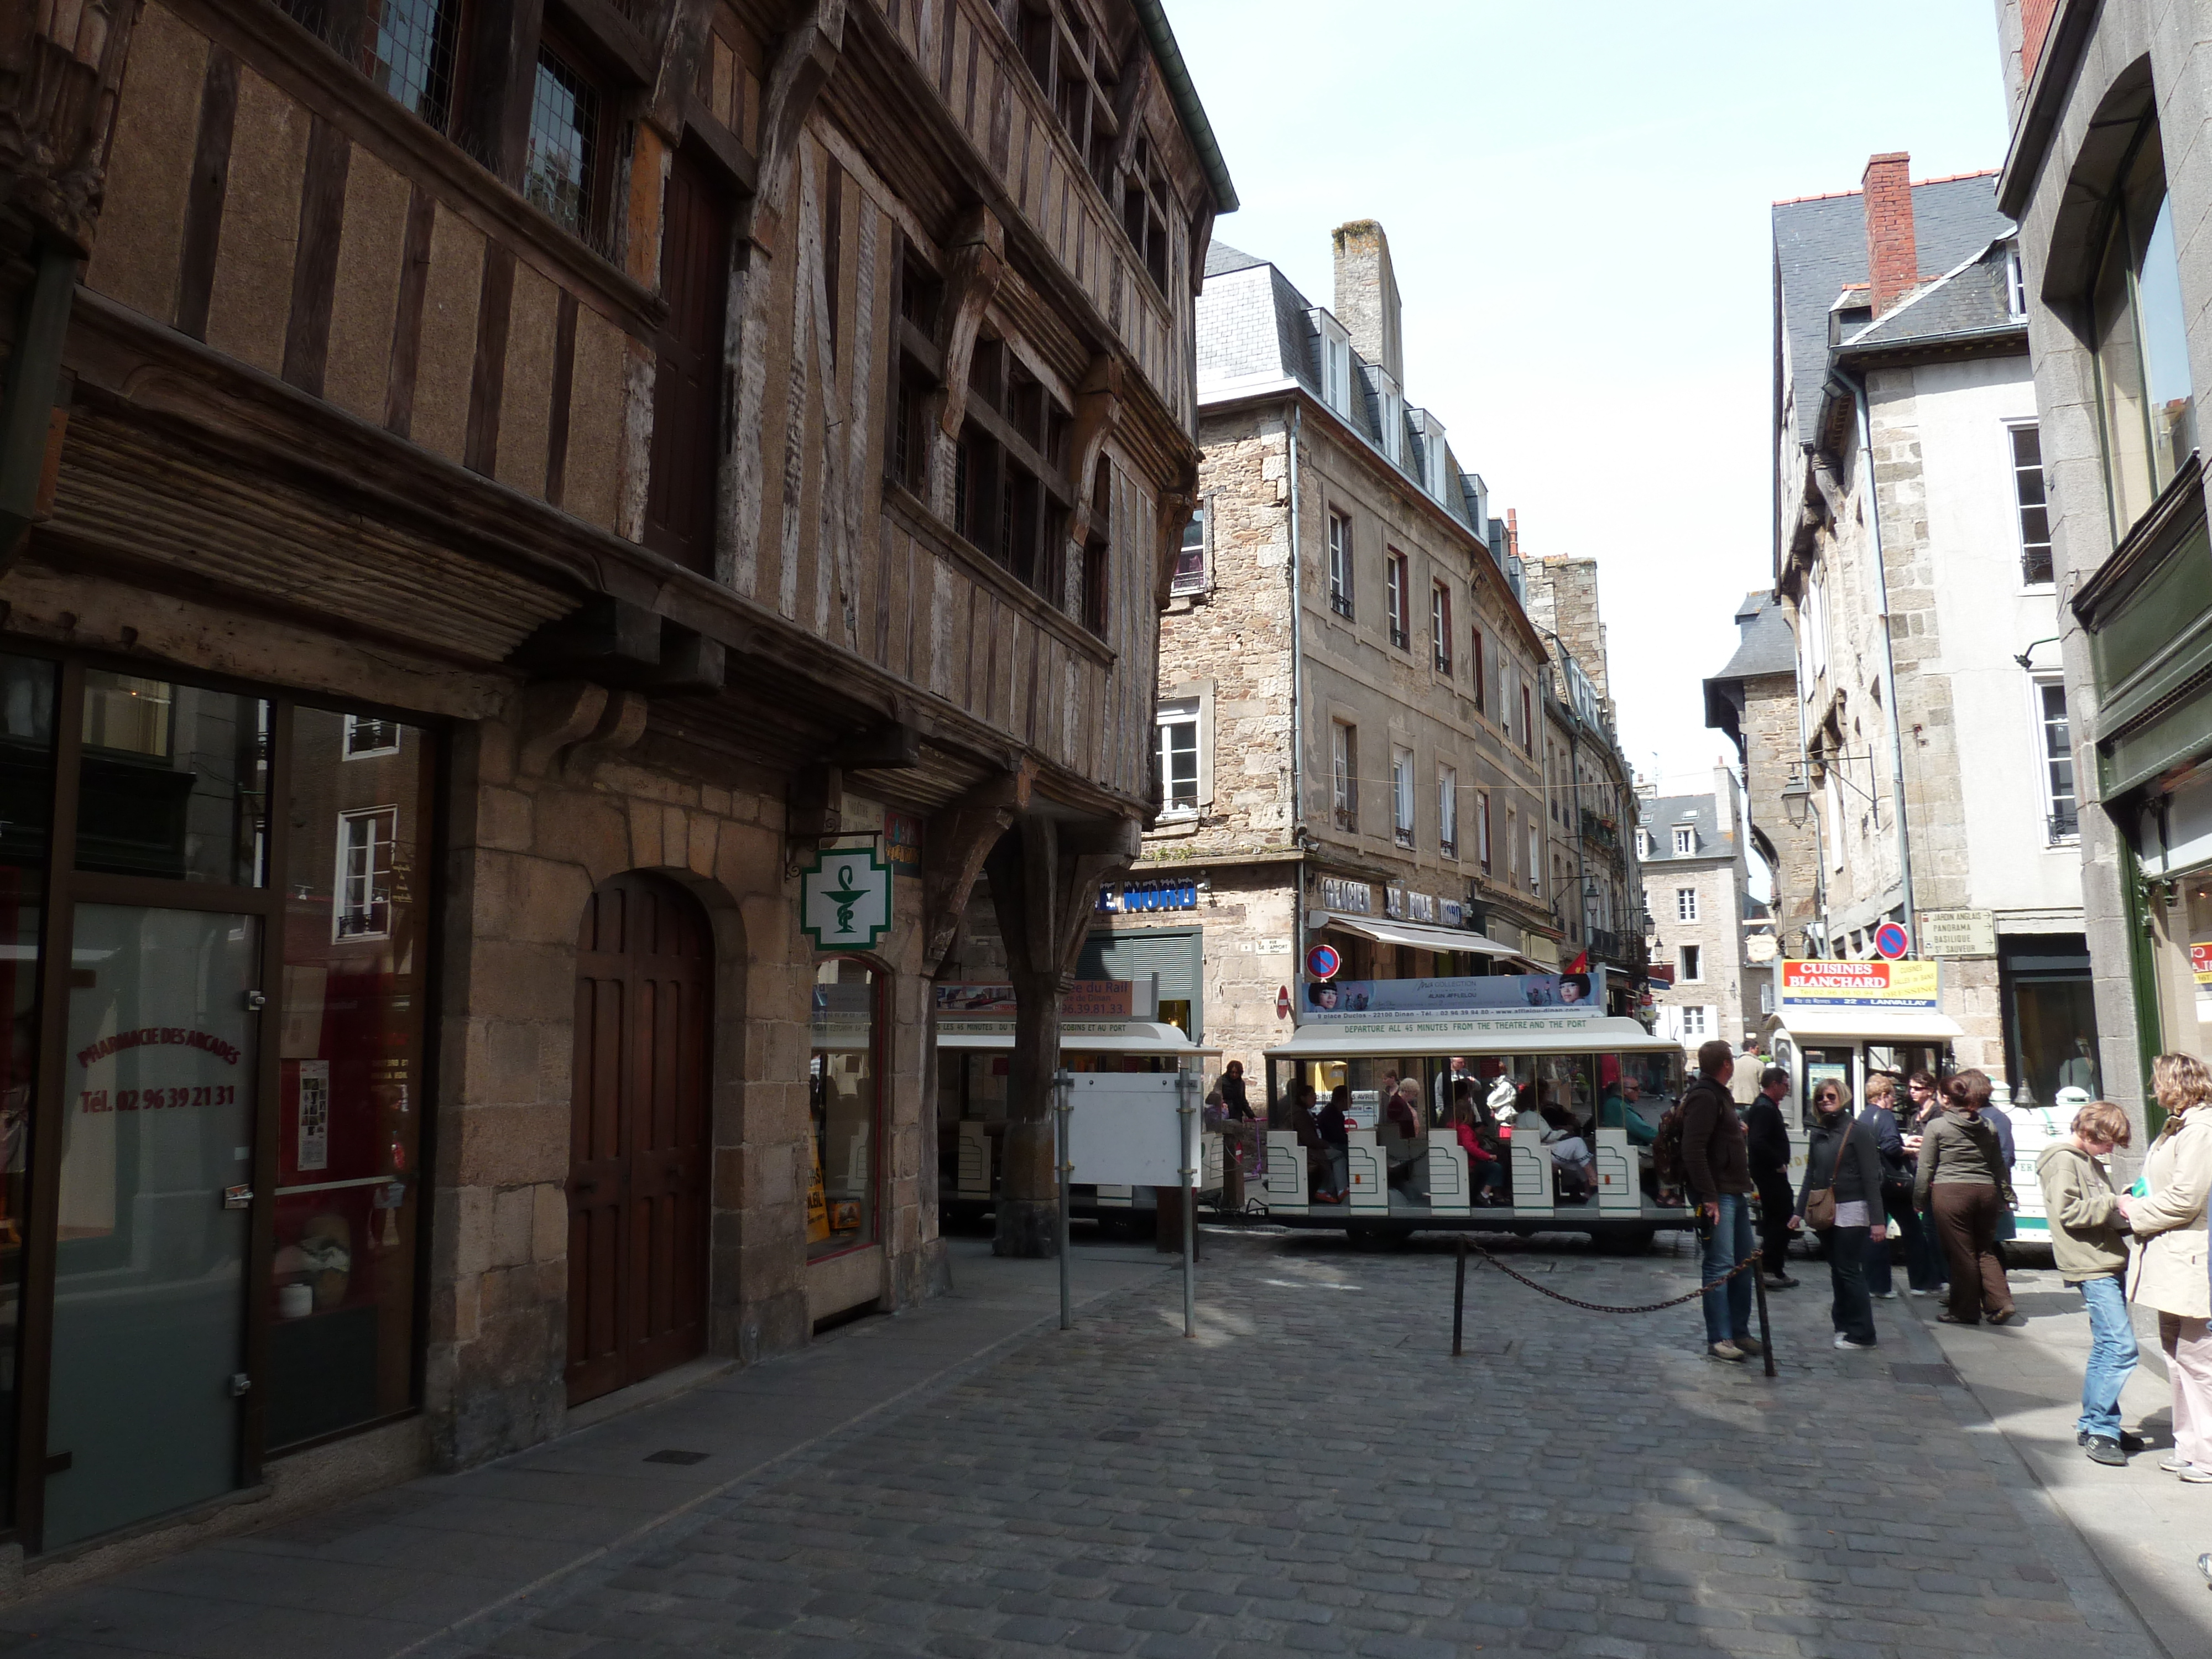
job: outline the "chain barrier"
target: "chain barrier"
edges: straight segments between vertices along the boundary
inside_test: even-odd
[[[1723,1285],[1748,1268],[1758,1267],[1761,1258],[1755,1253],[1723,1276],[1681,1296],[1659,1303],[1619,1308],[1583,1300],[1553,1291],[1513,1269],[1484,1246],[1468,1239],[1465,1247],[1478,1254],[1510,1278],[1543,1296],[1582,1310],[1601,1314],[1633,1315],[1667,1310],[1701,1298],[1708,1289]]]

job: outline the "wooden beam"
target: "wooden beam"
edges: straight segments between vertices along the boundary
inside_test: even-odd
[[[311,395],[322,397],[333,308],[351,143],[342,131],[319,115],[311,124],[299,218],[297,248],[282,368],[282,378]]]
[[[203,83],[194,154],[188,186],[179,270],[175,327],[193,339],[204,339],[219,244],[238,96],[239,63],[235,55],[220,44],[210,45]]]

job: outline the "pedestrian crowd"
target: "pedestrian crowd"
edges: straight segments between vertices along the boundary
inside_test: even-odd
[[[1798,1284],[1787,1272],[1790,1237],[1809,1231],[1818,1238],[1829,1270],[1835,1347],[1859,1351],[1877,1346],[1872,1301],[1896,1297],[1889,1240],[1893,1230],[1903,1249],[1909,1296],[1943,1297],[1941,1323],[2003,1326],[2019,1321],[2000,1245],[2014,1236],[2014,1132],[1985,1073],[1971,1068],[1942,1079],[1923,1071],[1905,1080],[1909,1104],[1899,1107],[1895,1078],[1870,1077],[1861,1104],[1840,1079],[1820,1078],[1810,1092],[1814,1115],[1804,1174],[1794,1192],[1790,1182],[1789,1072],[1768,1066],[1741,1109],[1732,1089],[1738,1058],[1724,1041],[1698,1049],[1698,1073],[1679,1106],[1681,1178],[1699,1217],[1706,1350],[1717,1361],[1740,1362],[1761,1352],[1750,1329],[1753,1271],[1775,1291]],[[2124,1194],[2116,1188],[2106,1160],[2132,1139],[2127,1114],[2108,1101],[2081,1104],[2066,1139],[2048,1146],[2037,1160],[2055,1266],[2087,1307],[2093,1333],[2075,1437],[2088,1458],[2121,1466],[2145,1443],[2122,1425],[2119,1397],[2138,1360],[2130,1303],[2154,1310],[2172,1389],[2173,1448],[2160,1466],[2191,1484],[2212,1484],[2212,1256],[2208,1255],[2207,1203],[2212,1194],[2212,1068],[2193,1055],[2170,1053],[2157,1059],[2151,1079],[2162,1123],[2138,1182]]]

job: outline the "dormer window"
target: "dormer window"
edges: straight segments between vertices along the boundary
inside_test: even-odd
[[[1394,465],[1401,464],[1405,420],[1405,407],[1401,392],[1391,377],[1384,371],[1376,370],[1376,380],[1382,447],[1385,455]]]
[[[1349,416],[1351,401],[1351,349],[1347,332],[1325,313],[1316,313],[1321,332],[1322,386],[1323,399],[1337,413]]]
[[[2007,249],[2005,258],[2006,286],[2008,315],[2013,321],[2025,320],[2027,315],[2027,299],[2021,254],[2015,245]]]
[[[1695,850],[1696,832],[1693,827],[1680,826],[1674,830],[1674,850],[1676,856],[1686,856],[1692,854]]]
[[[1424,486],[1431,497],[1443,501],[1449,476],[1447,461],[1449,453],[1443,425],[1433,414],[1423,410],[1421,416],[1424,434]]]

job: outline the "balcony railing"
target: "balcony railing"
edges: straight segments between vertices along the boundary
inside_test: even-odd
[[[1406,825],[1398,825],[1394,827],[1395,844],[1399,847],[1410,849],[1414,846],[1414,832],[1412,827]]]
[[[1402,625],[1394,621],[1390,625],[1389,630],[1390,645],[1402,650],[1409,648],[1409,635]]]
[[[1333,590],[1330,594],[1330,605],[1334,613],[1347,619],[1352,619],[1354,615],[1353,603],[1350,596],[1343,592]]]
[[[2047,821],[2048,841],[2052,845],[2077,839],[2079,835],[2078,808],[2075,804],[2068,804],[2061,806],[2049,815]]]
[[[1437,671],[1441,673],[1449,676],[1452,673],[1453,666],[1452,658],[1448,652],[1439,649],[1434,653],[1434,665]]]

